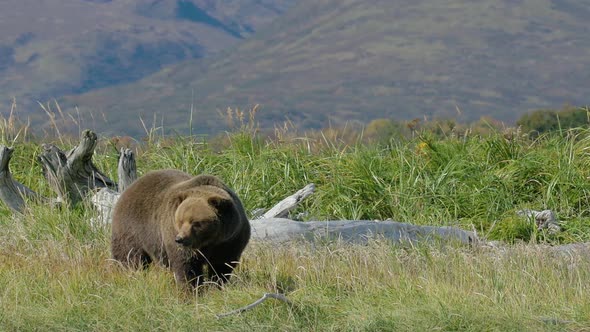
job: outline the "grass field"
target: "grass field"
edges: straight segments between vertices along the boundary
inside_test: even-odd
[[[348,142],[336,134],[297,135],[283,132],[271,140],[256,136],[252,130],[237,131],[216,139],[193,137],[161,137],[152,133],[136,148],[139,172],[169,167],[193,173],[213,173],[224,179],[241,196],[248,212],[260,207],[268,207],[312,181],[318,189],[295,213],[306,211],[308,219],[386,219],[432,225],[452,225],[475,231],[481,236],[511,244],[502,251],[480,248],[423,246],[397,247],[378,239],[364,246],[339,243],[298,243],[279,247],[263,243],[250,243],[231,283],[221,290],[206,286],[199,296],[185,294],[175,286],[171,272],[156,266],[144,271],[125,270],[110,260],[109,227],[89,225],[93,212],[83,204],[72,209],[54,209],[33,203],[25,216],[13,217],[4,205],[0,211],[0,330],[121,331],[154,330],[179,331],[211,330],[362,331],[590,331],[590,260],[587,256],[550,254],[542,245],[590,241],[589,130],[579,129],[530,139],[522,135],[454,136],[436,140],[427,134],[383,145]],[[16,146],[11,169],[16,180],[47,196],[52,195],[34,158],[40,153],[39,140],[1,127],[1,143]],[[516,216],[515,211],[522,208],[555,210],[565,230],[556,236],[535,229],[530,221]],[[117,152],[106,137],[97,147],[95,161],[111,178],[116,178]],[[219,319],[215,316],[253,302],[267,292],[284,293],[293,304],[270,300],[249,311]],[[75,140],[55,140],[63,149],[73,145]]]

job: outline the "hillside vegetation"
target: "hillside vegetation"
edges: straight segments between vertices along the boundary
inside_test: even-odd
[[[395,139],[382,143],[364,143],[363,137],[330,130],[303,134],[287,129],[275,131],[273,140],[257,134],[255,125],[245,124],[230,134],[207,140],[193,136],[164,137],[152,130],[136,148],[139,172],[162,168],[177,168],[194,174],[209,173],[222,177],[242,198],[247,211],[270,206],[311,181],[318,189],[295,213],[304,212],[312,219],[387,219],[433,225],[453,225],[477,231],[480,236],[516,244],[501,251],[471,248],[397,247],[377,238],[365,246],[331,242],[272,247],[262,243],[251,243],[232,282],[222,290],[209,287],[198,297],[186,295],[175,287],[170,272],[157,266],[141,272],[122,269],[109,259],[109,226],[89,224],[93,211],[83,204],[71,210],[56,210],[31,202],[31,210],[22,217],[10,217],[6,207],[0,208],[0,326],[8,330],[242,330],[373,330],[562,331],[584,331],[590,324],[590,262],[588,256],[553,255],[533,244],[552,244],[590,241],[590,153],[590,130],[578,129],[546,134],[534,139],[517,131],[511,133],[493,132],[489,135],[459,134],[452,129],[436,139],[432,131],[415,131],[410,139]],[[39,153],[39,141],[14,129],[18,121],[3,120],[1,142],[17,147],[11,165],[15,178],[38,192],[51,196],[35,158]],[[563,223],[564,232],[554,235],[537,230],[531,221],[515,215],[518,208],[553,209]],[[103,139],[96,150],[96,165],[115,179],[117,148],[123,139]],[[284,292],[294,305],[270,301],[246,313],[218,320],[215,315],[251,303],[265,292]],[[66,148],[76,143],[62,136],[56,143]]]
[[[485,115],[511,123],[528,110],[559,108],[564,104],[585,105],[589,79],[585,68],[589,66],[590,38],[584,18],[590,15],[590,8],[572,0],[474,1],[405,1],[375,0],[371,1],[303,0],[273,23],[230,51],[210,59],[188,61],[167,68],[135,84],[64,99],[63,106],[79,106],[80,110],[106,114],[110,124],[98,128],[133,134],[141,133],[138,115],[151,119],[154,112],[166,128],[187,131],[185,120],[192,107],[196,120],[194,129],[200,133],[217,133],[225,128],[217,117],[217,111],[228,106],[246,108],[258,103],[264,112],[259,118],[263,128],[287,119],[305,128],[319,128],[348,121],[366,122],[382,117],[403,120],[417,118],[450,117],[469,122]]]

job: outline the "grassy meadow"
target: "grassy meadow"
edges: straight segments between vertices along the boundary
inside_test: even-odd
[[[198,296],[185,294],[175,286],[171,273],[156,265],[144,271],[125,270],[110,260],[110,227],[88,223],[94,212],[85,204],[69,209],[55,209],[31,202],[26,215],[14,217],[3,204],[0,208],[0,330],[13,331],[128,331],[151,330],[178,331],[509,331],[590,331],[590,258],[586,256],[550,254],[545,246],[590,241],[590,129],[575,129],[531,139],[524,135],[495,132],[489,135],[447,135],[439,139],[427,133],[379,144],[343,136],[334,130],[303,135],[278,129],[271,140],[246,129],[209,139],[193,136],[166,137],[150,131],[135,147],[139,173],[154,169],[177,168],[194,174],[209,173],[220,176],[241,196],[247,211],[269,207],[312,181],[318,188],[294,213],[305,212],[305,219],[390,219],[424,225],[452,225],[475,231],[482,237],[507,243],[504,249],[423,246],[398,247],[376,238],[367,245],[349,245],[337,242],[278,246],[254,242],[249,245],[231,282],[221,290],[206,286]],[[17,180],[45,196],[53,196],[36,161],[43,140],[13,129],[6,121],[0,126],[2,143],[16,147],[10,169]],[[552,209],[563,222],[563,233],[551,234],[536,230],[532,222],[515,214],[521,208]],[[110,177],[116,180],[117,140],[104,137],[97,146],[94,163]],[[268,300],[252,310],[218,319],[216,315],[247,305],[267,292],[284,293],[293,303]],[[66,149],[76,144],[76,140],[59,137],[51,141]]]

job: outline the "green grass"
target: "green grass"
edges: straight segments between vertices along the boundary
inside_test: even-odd
[[[308,212],[308,219],[386,219],[432,225],[453,225],[476,230],[481,236],[515,244],[501,251],[481,248],[445,247],[397,247],[378,239],[366,245],[348,245],[339,242],[277,246],[261,243],[250,244],[231,283],[222,290],[207,288],[198,296],[185,294],[175,286],[171,273],[157,265],[145,271],[126,270],[110,259],[110,227],[89,225],[93,212],[82,205],[72,210],[61,210],[33,204],[23,217],[12,217],[6,207],[0,206],[0,330],[121,331],[151,330],[304,331],[419,331],[423,330],[466,331],[587,331],[590,324],[590,259],[586,256],[552,255],[534,243],[556,244],[590,241],[589,190],[590,155],[587,151],[590,131],[580,129],[530,140],[519,136],[509,139],[498,133],[487,137],[449,137],[439,141],[426,136],[406,141],[394,141],[384,145],[352,144],[324,136],[286,137],[271,142],[244,130],[211,140],[194,137],[163,138],[155,135],[137,149],[139,173],[168,166],[192,173],[210,173],[220,176],[241,196],[248,211],[270,206],[312,181],[318,190],[294,212]],[[16,179],[50,197],[51,193],[34,158],[39,152],[38,144],[20,136],[10,167]],[[554,236],[535,229],[531,222],[515,214],[519,208],[553,209],[564,223],[564,232]],[[242,314],[219,319],[215,316],[253,302],[267,292],[284,292],[293,304],[270,300]],[[117,157],[111,145],[101,141],[95,157],[97,166],[115,179]],[[11,143],[13,137],[2,131],[2,142]]]

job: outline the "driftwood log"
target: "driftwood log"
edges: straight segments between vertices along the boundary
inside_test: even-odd
[[[117,186],[115,182],[99,171],[92,161],[92,157],[97,143],[97,137],[95,133],[86,129],[82,135],[80,142],[77,146],[66,154],[56,146],[52,144],[43,144],[43,151],[39,157],[43,170],[44,175],[50,186],[56,193],[58,197],[58,201],[64,201],[73,206],[84,199],[90,191],[101,188],[108,188],[116,190]]]
[[[538,230],[547,229],[549,233],[557,233],[561,231],[561,227],[560,222],[557,218],[555,213],[551,210],[536,211],[536,210],[525,209],[517,211],[518,216],[526,217],[532,220],[535,224]]]
[[[97,169],[92,160],[97,141],[97,135],[90,131],[84,131],[80,143],[66,154],[56,146],[51,144],[44,144],[42,153],[38,159],[42,166],[44,175],[51,187],[57,194],[57,199],[47,199],[12,178],[9,165],[14,149],[0,145],[0,198],[14,213],[22,213],[26,205],[26,199],[34,199],[58,204],[65,201],[71,204],[75,204],[86,198],[89,192],[95,192],[102,187],[108,194],[98,194],[90,197],[99,210],[99,215],[109,215],[110,208],[101,207],[100,203],[104,200],[117,199],[117,193],[114,189],[118,188],[120,192],[130,185],[137,177],[136,163],[133,151],[129,149],[121,149],[118,166],[118,177],[120,184],[118,185]],[[106,205],[112,207],[114,201]]]
[[[252,240],[274,243],[283,243],[295,240],[316,240],[335,239],[352,243],[365,243],[372,238],[384,238],[396,243],[405,242],[409,243],[447,241],[468,244],[478,241],[476,234],[453,227],[416,226],[412,224],[390,221],[345,220],[329,221],[313,221],[301,222],[283,218],[279,218],[267,212],[267,218],[254,219],[250,221],[252,228]],[[106,189],[102,189],[92,197],[92,202],[100,213],[97,222],[110,224],[113,207],[119,197],[119,193]],[[281,216],[302,201],[293,197],[289,197],[279,203],[280,208],[274,208],[269,211],[274,211]],[[301,190],[292,196],[301,197]],[[304,188],[313,188],[313,185],[309,185]],[[290,206],[284,202],[292,202]]]
[[[300,222],[281,218],[251,219],[252,233],[252,239],[275,243],[284,243],[292,240],[303,239],[311,241],[329,239],[352,243],[365,243],[371,239],[383,238],[395,243],[408,243],[412,244],[424,242],[431,243],[441,241],[446,242],[450,241],[462,244],[471,244],[478,241],[477,234],[454,227],[419,226],[401,222],[389,221],[349,220],[315,221]]]
[[[40,196],[30,189],[17,181],[13,179],[9,167],[9,162],[15,149],[0,145],[0,198],[13,212],[22,213],[25,208],[25,198],[40,199]]]

